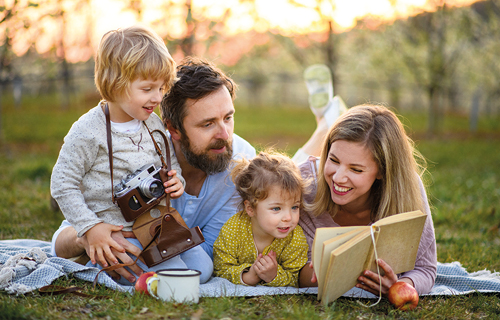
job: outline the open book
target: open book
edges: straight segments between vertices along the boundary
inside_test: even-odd
[[[312,259],[314,270],[318,280],[318,297],[325,305],[335,300],[356,285],[358,277],[367,269],[377,273],[377,266],[375,258],[374,242],[378,259],[382,259],[389,264],[396,274],[412,270],[414,267],[420,239],[427,215],[419,211],[413,211],[387,217],[376,222],[371,226],[317,228],[312,248]],[[380,273],[383,274],[383,269],[379,268]]]

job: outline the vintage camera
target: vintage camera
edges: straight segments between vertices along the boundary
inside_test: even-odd
[[[161,198],[165,195],[163,183],[160,172],[163,168],[156,168],[153,163],[142,167],[134,172],[126,176],[115,188],[115,196],[122,213],[127,221],[131,221],[136,219],[142,213],[158,203]]]

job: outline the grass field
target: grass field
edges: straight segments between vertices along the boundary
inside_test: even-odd
[[[438,262],[460,261],[470,272],[486,269],[500,271],[500,118],[481,119],[479,132],[472,134],[468,133],[468,119],[457,115],[447,117],[441,137],[427,138],[425,134],[425,116],[406,114],[403,120],[417,144],[418,148],[429,161],[429,196],[431,201],[438,248]],[[314,296],[306,295],[257,297],[253,298],[202,298],[198,305],[179,305],[159,302],[149,297],[119,293],[105,288],[98,288],[98,293],[108,295],[110,299],[96,300],[68,295],[49,297],[34,293],[15,297],[0,291],[0,319],[137,319],[369,319],[495,319],[500,317],[500,295],[490,294],[476,294],[452,297],[423,297],[415,311],[405,313],[396,310],[385,300],[375,307],[367,309],[358,304],[355,299],[340,298],[328,307],[321,306]],[[62,111],[51,105],[51,99],[35,99],[17,110],[6,100],[3,105],[3,142],[0,157],[0,239],[31,238],[48,241],[60,223],[63,215],[50,209],[49,181],[51,172],[64,136],[74,121],[90,107],[92,103]],[[258,148],[273,146],[292,155],[307,139],[314,126],[314,119],[308,108],[268,109],[242,109],[237,107],[235,131]],[[57,280],[55,284],[84,286],[90,293],[91,284],[71,278]]]

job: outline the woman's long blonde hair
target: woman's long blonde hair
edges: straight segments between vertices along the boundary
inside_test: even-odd
[[[383,179],[374,181],[370,191],[371,211],[371,220],[376,221],[391,215],[416,210],[423,210],[424,206],[420,190],[419,177],[426,171],[426,162],[424,158],[414,147],[414,143],[407,135],[402,124],[395,114],[385,107],[373,105],[360,105],[350,109],[341,116],[330,129],[325,141],[321,156],[318,177],[318,186],[315,200],[311,207],[313,214],[317,216],[326,211],[333,217],[338,213],[340,207],[332,201],[329,187],[324,176],[324,168],[332,143],[338,140],[342,140],[364,144],[371,152]]]

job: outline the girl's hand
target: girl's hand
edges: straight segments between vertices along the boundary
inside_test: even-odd
[[[276,254],[274,251],[270,251],[267,255],[263,256],[260,253],[259,256],[252,266],[259,277],[261,279],[267,283],[271,282],[277,276],[277,272],[278,266],[276,258]]]
[[[247,285],[253,286],[259,283],[261,279],[259,277],[255,271],[254,266],[253,264],[248,271],[242,273],[242,281]]]
[[[184,190],[184,187],[180,180],[177,176],[175,170],[172,170],[168,172],[168,176],[171,177],[169,180],[164,183],[165,191],[165,193],[170,194],[171,198],[176,199],[174,198],[178,198],[183,194]]]
[[[362,275],[358,278],[358,284],[355,286],[378,296],[381,288],[382,295],[386,296],[390,288],[394,283],[398,281],[397,275],[393,271],[391,267],[384,261],[382,259],[378,259],[377,262],[380,267],[384,271],[385,275],[381,277],[376,273],[369,270],[365,270]],[[381,282],[381,287],[379,286]]]
[[[99,223],[84,233],[88,245],[85,246],[87,253],[93,264],[99,263],[102,267],[108,267],[108,261],[113,264],[117,264],[118,261],[114,254],[110,251],[113,247],[116,251],[124,253],[125,249],[110,237],[112,232],[121,231],[124,227],[105,223]]]

